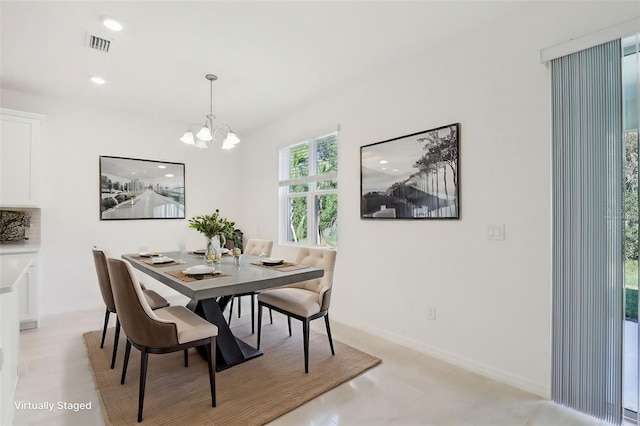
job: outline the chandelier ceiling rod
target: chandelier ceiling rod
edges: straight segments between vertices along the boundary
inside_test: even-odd
[[[212,120],[216,118],[213,114],[213,81],[217,81],[217,76],[212,74],[206,74],[205,78],[210,81],[210,112],[208,116],[207,117],[211,122],[211,128],[212,126]]]

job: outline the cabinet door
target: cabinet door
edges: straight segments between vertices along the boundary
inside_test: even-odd
[[[1,114],[0,137],[0,206],[18,206],[37,207],[39,203],[39,148],[41,120],[37,114],[21,113],[3,109]]]
[[[21,323],[21,329],[30,328],[34,328],[37,326],[36,321],[37,319],[35,307],[35,294],[36,290],[35,285],[36,271],[34,265],[31,265],[25,275],[25,280],[18,288],[18,304],[19,320]]]
[[[17,309],[17,314],[21,330],[37,327],[38,317],[38,306],[37,302],[38,292],[38,257],[37,253],[27,253],[23,254],[6,254],[1,256],[11,258],[23,258],[31,260],[31,264],[23,276],[24,280],[16,285],[17,301],[16,299]]]

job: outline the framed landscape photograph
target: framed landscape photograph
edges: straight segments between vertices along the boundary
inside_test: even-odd
[[[178,163],[141,159],[106,156],[99,156],[100,190],[100,220],[152,219],[185,219],[185,163]]]
[[[361,171],[361,219],[460,219],[459,188],[459,137],[460,123],[448,125],[360,147]]]

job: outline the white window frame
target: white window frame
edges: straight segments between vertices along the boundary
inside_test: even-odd
[[[317,174],[317,141],[335,134],[336,146],[338,142],[338,131],[332,131],[313,138],[282,147],[279,152],[279,200],[280,204],[279,221],[279,244],[284,245],[307,246],[317,246],[321,245],[317,238],[316,230],[318,229],[317,219],[315,213],[315,197],[328,194],[338,194],[337,181],[337,170],[329,173]],[[307,216],[307,241],[303,243],[292,241],[288,241],[287,236],[289,224],[289,217],[288,200],[306,196]],[[308,151],[309,171],[308,176],[290,179],[290,167],[283,168],[283,164],[289,164],[289,156],[291,149],[301,145],[308,145]],[[336,189],[316,189],[317,182],[325,180],[336,180]],[[308,184],[308,192],[289,192],[289,186],[298,184]]]

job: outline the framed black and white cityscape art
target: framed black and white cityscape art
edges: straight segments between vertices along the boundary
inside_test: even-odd
[[[185,167],[184,163],[178,163],[141,159],[106,156],[99,156],[100,178],[100,220],[150,219],[185,219]]]
[[[361,171],[361,219],[460,219],[459,186],[459,145],[460,123],[448,125],[360,147]]]

